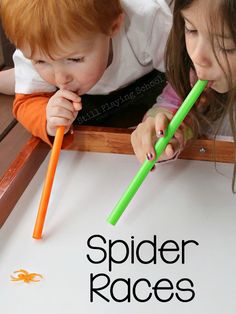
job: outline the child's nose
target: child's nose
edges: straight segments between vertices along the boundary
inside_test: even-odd
[[[203,46],[204,45],[198,44],[192,52],[191,57],[193,63],[198,76],[201,79],[207,79],[209,70],[211,69],[213,64],[210,50]]]
[[[210,68],[212,64],[211,57],[211,53],[209,48],[204,45],[204,43],[199,42],[194,48],[192,52],[191,58],[193,63],[194,63],[195,68],[204,71]]]
[[[56,86],[60,88],[61,89],[65,89],[68,84],[72,81],[72,79],[71,75],[70,75],[66,73],[61,71],[57,71],[56,73],[55,71],[55,78]]]

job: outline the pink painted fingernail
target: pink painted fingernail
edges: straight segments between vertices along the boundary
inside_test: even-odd
[[[146,156],[149,161],[153,160],[153,154],[152,153],[148,153],[147,155],[146,153]]]
[[[164,135],[164,131],[163,130],[159,130],[157,133],[157,137],[163,137]]]

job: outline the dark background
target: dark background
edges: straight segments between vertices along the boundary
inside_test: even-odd
[[[13,53],[15,49],[14,47],[9,41],[6,37],[4,33],[1,24],[0,27],[0,36],[2,47],[3,59],[3,63],[1,66],[1,68],[5,67],[10,68],[8,67],[13,67],[12,56]]]

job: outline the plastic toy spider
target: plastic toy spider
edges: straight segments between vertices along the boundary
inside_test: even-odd
[[[18,273],[17,277],[11,276],[11,281],[24,281],[25,283],[36,282],[40,281],[40,277],[42,280],[43,276],[42,275],[35,273],[30,273],[27,271],[23,269],[19,269],[21,270],[14,271],[14,273]],[[38,278],[38,279],[35,278],[39,277]]]

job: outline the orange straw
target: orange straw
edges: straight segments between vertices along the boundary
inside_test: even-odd
[[[33,238],[37,239],[41,239],[42,233],[43,228],[47,210],[49,200],[53,183],[55,173],[60,153],[61,149],[61,147],[64,135],[64,126],[60,126],[57,130],[53,145],[49,162],[46,176],[42,194],[36,220],[33,234]]]

